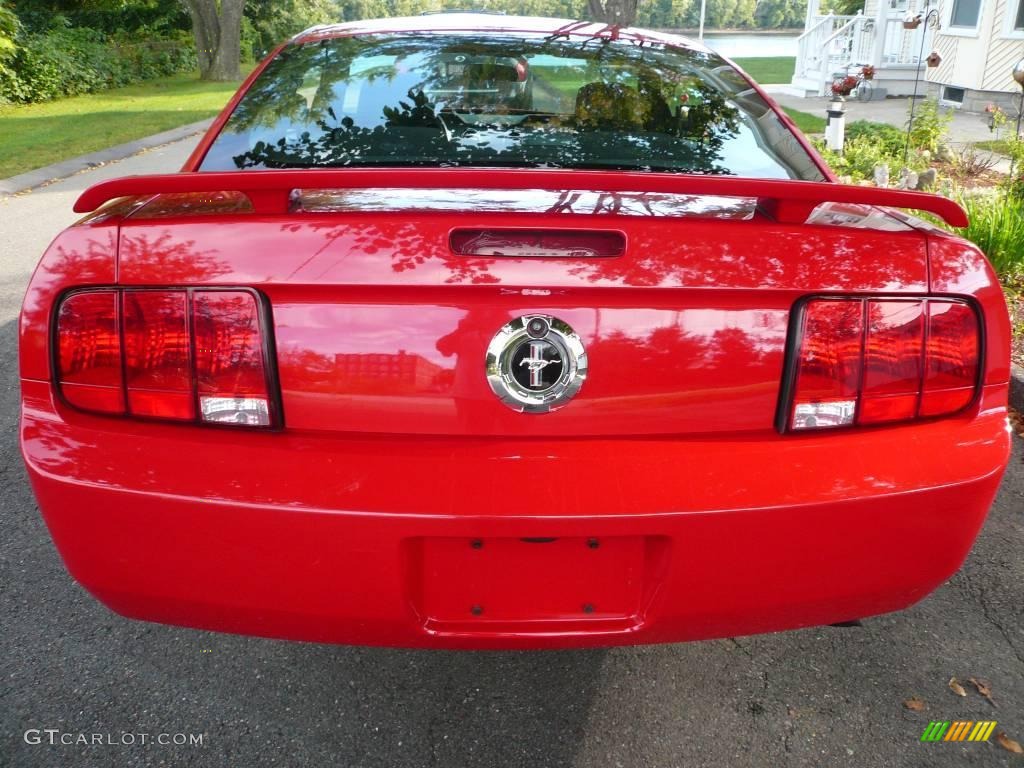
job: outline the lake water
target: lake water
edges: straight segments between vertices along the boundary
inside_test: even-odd
[[[704,44],[728,58],[796,56],[798,48],[797,41],[799,35],[760,35],[725,33],[721,34],[707,33],[704,38]],[[692,38],[696,38],[695,33]]]

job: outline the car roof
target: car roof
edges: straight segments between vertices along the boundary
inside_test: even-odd
[[[709,49],[697,42],[684,37],[639,28],[618,26],[578,20],[471,12],[439,12],[415,16],[365,20],[315,26],[296,35],[291,41],[301,43],[327,38],[386,33],[495,32],[526,35],[540,34],[591,37],[635,43],[652,43],[710,53]]]

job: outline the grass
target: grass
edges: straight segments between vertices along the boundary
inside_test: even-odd
[[[752,77],[758,84],[790,84],[795,71],[795,57],[753,57],[749,58],[737,58],[733,60]]]
[[[809,113],[803,112],[789,108],[783,106],[783,111],[794,121],[802,133],[807,134],[819,134],[824,132],[826,123],[825,119]]]
[[[96,151],[213,116],[223,107],[238,87],[238,83],[216,83],[200,81],[197,73],[161,78],[122,88],[40,104],[0,108],[0,179],[84,154]]]
[[[978,149],[1006,155],[1009,154],[1010,141],[1006,139],[1000,139],[998,140],[988,140],[974,143],[974,146]]]

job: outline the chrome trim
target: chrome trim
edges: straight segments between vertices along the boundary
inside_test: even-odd
[[[537,414],[547,413],[563,406],[578,393],[586,378],[588,370],[587,355],[581,339],[566,322],[554,317],[543,315],[524,315],[513,320],[501,328],[490,342],[486,355],[486,375],[492,391],[508,407],[518,412]],[[528,366],[532,379],[539,379],[540,372],[549,365],[557,362],[562,365],[562,370],[556,381],[543,389],[533,389],[520,383],[512,373],[512,360],[523,344],[531,344],[531,356],[519,362]],[[531,336],[527,330],[528,323],[536,319],[544,320],[548,331],[542,336]],[[545,342],[554,348],[557,358],[549,361],[541,359],[541,348],[536,342]]]

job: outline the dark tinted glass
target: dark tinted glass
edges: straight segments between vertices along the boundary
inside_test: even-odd
[[[822,179],[821,173],[787,127],[736,71],[715,55],[678,48],[586,37],[551,38],[496,35],[414,34],[343,37],[290,46],[272,61],[243,98],[205,158],[201,170],[359,166],[473,166],[638,169],[773,178]]]
[[[951,16],[950,26],[972,28],[977,26],[980,9],[981,0],[955,0]]]

